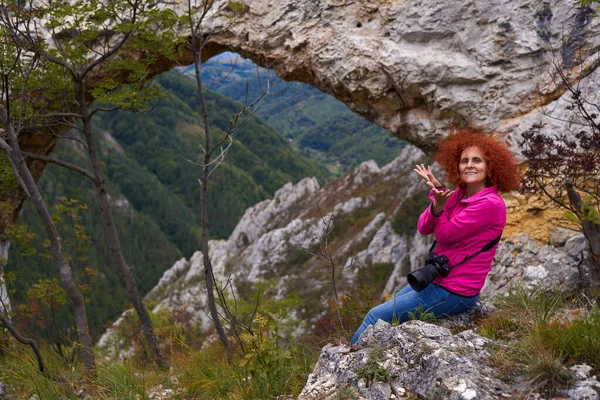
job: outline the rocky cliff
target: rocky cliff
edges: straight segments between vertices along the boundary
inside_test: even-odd
[[[515,138],[531,122],[543,118],[544,110],[553,110],[554,116],[561,115],[555,108],[565,91],[558,78],[556,67],[566,72],[573,83],[583,80],[582,87],[597,87],[598,79],[592,72],[598,67],[597,51],[600,46],[599,20],[590,18],[589,9],[578,8],[573,1],[465,1],[441,2],[433,0],[407,1],[295,0],[272,1],[262,0],[242,0],[243,10],[234,17],[234,22],[221,16],[227,12],[228,2],[220,3],[206,31],[217,32],[208,40],[211,46],[206,55],[228,49],[274,69],[284,79],[306,82],[338,98],[359,114],[424,149],[434,149],[436,136],[445,134],[449,124],[461,124],[495,130]]]
[[[394,326],[379,320],[375,325],[368,328],[354,346],[328,344],[323,350],[313,372],[310,377],[298,400],[331,399],[381,400],[407,398],[464,400],[544,398],[525,382],[509,385],[498,378],[499,374],[489,360],[489,349],[494,346],[493,342],[476,334],[469,329],[454,335],[445,327],[417,321],[410,321],[399,326]],[[576,400],[597,399],[600,392],[600,383],[596,375],[592,375],[590,366],[582,364],[571,367],[569,373],[571,381],[570,388],[561,394],[566,398]]]
[[[564,72],[569,80],[594,96],[598,93],[597,52],[600,47],[599,20],[591,18],[590,10],[578,8],[573,0],[535,1],[531,0],[455,1],[446,4],[435,0],[406,1],[298,0],[222,0],[216,1],[203,27],[203,34],[209,39],[203,53],[204,60],[224,51],[236,52],[264,67],[273,68],[282,79],[305,82],[337,98],[361,115],[427,151],[435,149],[436,138],[446,133],[450,124],[476,126],[508,136],[516,147],[520,132],[541,119],[565,127],[560,118],[564,116],[565,88],[558,78],[558,70]],[[25,151],[47,154],[52,150],[56,137],[25,134],[21,139]],[[183,15],[187,10],[187,2],[157,2]],[[91,91],[104,71],[96,70],[88,83]],[[153,67],[156,74],[173,66],[163,60]],[[184,25],[177,28],[182,37],[189,37],[188,27]],[[190,63],[190,55],[182,52],[179,63]]]
[[[326,305],[331,298],[331,268],[321,259],[311,256],[323,242],[328,223],[336,225],[327,238],[330,252],[335,256],[338,288],[342,294],[355,290],[360,280],[379,266],[387,266],[382,296],[393,293],[406,284],[405,274],[421,266],[432,239],[418,234],[415,228],[416,219],[428,202],[424,185],[411,170],[416,162],[427,162],[426,156],[416,147],[408,146],[394,162],[380,168],[373,162],[365,162],[352,172],[321,188],[314,178],[307,178],[294,185],[288,184],[277,191],[273,199],[264,201],[247,210],[228,240],[210,241],[210,253],[218,280],[231,283],[234,293],[239,294],[240,288],[248,288],[260,282],[271,282],[267,286],[279,298],[294,295],[302,299],[292,315],[295,334],[310,331],[326,310]],[[482,301],[487,303],[507,291],[512,283],[521,282],[531,288],[541,285],[545,287],[558,286],[567,289],[577,288],[582,279],[577,264],[586,244],[583,236],[572,230],[555,228],[547,242],[540,242],[521,232],[507,230],[499,247],[493,267],[483,292]],[[201,326],[204,332],[209,331],[211,324],[205,309],[206,303],[203,272],[202,254],[197,251],[190,260],[182,259],[167,271],[146,298],[156,304],[154,312],[164,308],[188,312],[190,324]]]

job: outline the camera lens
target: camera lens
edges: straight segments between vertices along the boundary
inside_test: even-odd
[[[416,292],[420,292],[428,286],[435,278],[438,274],[436,266],[433,264],[426,264],[425,266],[407,275],[407,280],[410,285]]]

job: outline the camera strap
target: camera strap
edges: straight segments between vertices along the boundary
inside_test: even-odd
[[[489,251],[500,241],[502,234],[502,232],[500,235],[491,241],[483,247],[483,248],[472,255],[467,255],[463,260],[458,263],[454,265],[448,267],[451,269],[466,262],[468,260],[483,252]],[[429,250],[429,254],[433,251],[437,244],[437,243],[434,239],[434,243]]]

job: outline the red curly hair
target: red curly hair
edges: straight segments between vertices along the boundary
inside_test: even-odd
[[[485,186],[496,186],[499,192],[506,192],[519,189],[521,184],[521,177],[516,158],[504,143],[488,135],[483,134],[483,130],[473,129],[460,129],[452,128],[450,134],[439,142],[438,150],[434,158],[444,169],[446,180],[453,185],[464,189],[465,185],[460,178],[459,169],[459,163],[462,152],[467,148],[474,146],[479,147],[483,152],[488,170],[488,178]]]

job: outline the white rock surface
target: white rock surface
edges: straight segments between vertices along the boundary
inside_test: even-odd
[[[540,106],[550,108],[565,89],[557,88],[552,62],[562,66],[575,82],[597,67],[597,52],[600,47],[599,19],[593,19],[572,0],[535,1],[531,0],[451,1],[422,0],[417,2],[394,1],[262,0],[241,0],[249,9],[236,17],[234,24],[224,15],[211,22],[224,28],[221,33],[211,35],[210,42],[215,49],[233,50],[263,66],[271,66],[283,79],[303,81],[341,100],[357,113],[424,149],[434,148],[436,136],[445,134],[450,124],[464,124],[504,132],[516,140],[517,134],[538,118]],[[597,86],[597,73],[586,78],[594,82],[583,84],[593,92]],[[217,3],[222,11],[227,2]]]

